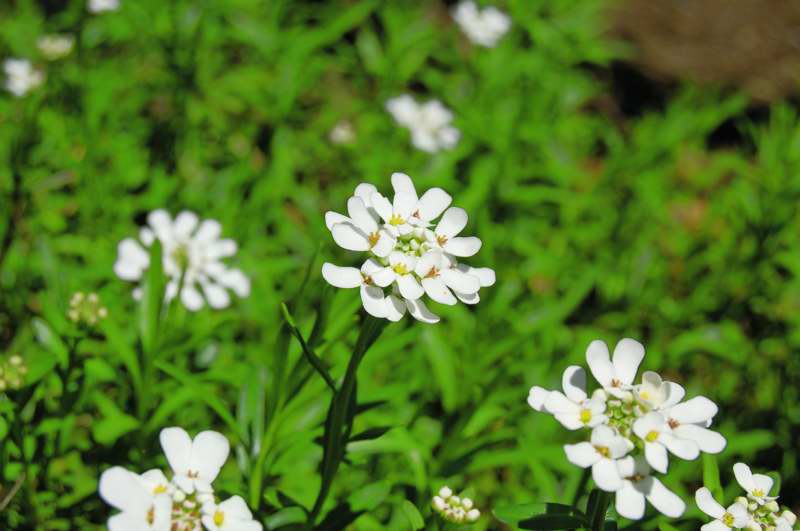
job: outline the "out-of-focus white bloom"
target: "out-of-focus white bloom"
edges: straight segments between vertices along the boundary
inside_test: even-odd
[[[686,506],[685,502],[662,484],[660,480],[652,476],[650,468],[643,457],[628,456],[617,461],[618,473],[623,480],[621,488],[615,492],[615,506],[617,513],[626,518],[639,521],[644,515],[645,511],[645,501],[647,501],[660,512],[672,518],[680,517],[684,513]]]
[[[763,505],[778,498],[769,495],[774,483],[772,478],[768,476],[760,474],[753,474],[749,466],[743,463],[736,463],[733,468],[735,477],[740,486],[747,492],[749,498],[758,504]]]
[[[474,254],[482,244],[476,237],[453,237],[449,245],[438,237],[445,233],[456,235],[466,226],[467,215],[461,208],[448,208],[453,199],[441,188],[433,188],[419,197],[410,176],[396,172],[391,178],[395,194],[393,202],[381,195],[373,185],[364,183],[358,185],[347,203],[348,215],[326,212],[325,220],[335,242],[344,249],[369,253],[367,259],[361,268],[341,267],[328,263],[323,264],[322,275],[329,284],[342,288],[360,288],[363,306],[370,315],[394,321],[400,320],[407,311],[418,320],[429,323],[438,322],[439,318],[430,311],[422,299],[426,293],[433,301],[454,306],[459,300],[467,304],[476,304],[480,301],[479,289],[495,284],[495,272],[488,268],[473,268],[459,262],[457,258]],[[456,231],[449,226],[454,211],[460,220]],[[433,230],[434,222],[440,215],[442,219]]]
[[[410,130],[412,137],[412,144],[418,149],[431,153],[453,148],[458,142],[460,138],[460,131],[451,125],[453,114],[439,100],[432,100],[422,104],[418,104],[411,95],[403,95],[387,101],[386,108],[398,124]]]
[[[87,7],[90,12],[94,14],[98,14],[104,12],[115,11],[119,9],[120,5],[120,0],[88,0]]]
[[[42,85],[45,79],[45,75],[42,71],[35,68],[30,61],[23,59],[6,59],[3,64],[4,73],[6,77],[5,88],[16,97],[22,97],[32,90]]]
[[[114,531],[169,531],[171,527],[171,518],[172,500],[168,494],[154,494],[146,488],[139,476],[121,467],[114,467],[105,471],[101,476],[99,484],[99,493],[103,500],[120,512],[112,516],[108,521],[108,529]]]
[[[587,362],[594,377],[603,387],[609,393],[618,398],[627,400],[632,398],[631,389],[639,366],[644,357],[645,351],[642,344],[630,338],[621,339],[615,348],[612,361],[607,346],[603,341],[595,340],[589,346],[586,354]]]
[[[230,450],[228,440],[218,432],[210,431],[201,432],[192,440],[186,431],[178,427],[173,427],[161,430],[160,439],[163,450],[174,473],[173,482],[187,494],[192,494],[196,490],[201,493],[213,493],[212,483],[227,459]]]
[[[329,133],[329,140],[335,144],[348,144],[353,143],[356,137],[355,130],[351,122],[346,120],[338,121]]]
[[[696,490],[695,499],[698,507],[705,513],[715,519],[714,521],[706,524],[701,527],[701,531],[724,531],[730,529],[741,529],[751,520],[746,507],[738,503],[731,504],[727,510],[714,499],[711,493],[706,487]]]
[[[252,514],[243,499],[239,496],[234,496],[219,504],[211,502],[203,505],[202,509],[203,515],[202,520],[203,524],[208,531],[262,531],[262,525],[253,519]]]
[[[586,427],[593,428],[608,421],[608,417],[604,414],[606,407],[605,401],[600,395],[589,398],[586,392],[586,373],[580,366],[570,366],[564,372],[562,378],[562,386],[564,393],[557,391],[548,391],[535,386],[530,390],[528,402],[535,410],[552,414],[565,427],[570,430],[575,430]]]
[[[473,0],[464,0],[458,4],[453,11],[452,16],[462,30],[473,43],[486,47],[494,47],[503,35],[510,29],[511,21],[508,16],[496,8],[491,6],[480,11]]]
[[[432,500],[432,507],[442,518],[451,523],[458,524],[471,523],[477,521],[480,516],[480,511],[474,507],[474,502],[469,498],[463,498],[453,495],[452,490],[445,486],[440,489],[438,495],[434,496]]]
[[[114,267],[115,274],[123,280],[139,281],[149,266],[149,253],[145,250],[158,238],[163,248],[163,267],[166,276],[170,278],[166,290],[166,296],[169,301],[178,294],[179,288],[181,301],[189,310],[196,311],[204,306],[204,298],[213,309],[226,308],[230,303],[229,289],[240,297],[248,297],[250,290],[250,281],[239,269],[227,267],[221,260],[236,254],[237,244],[232,239],[220,239],[221,225],[216,220],[205,220],[200,222],[194,212],[182,211],[173,221],[165,210],[155,210],[148,215],[148,226],[141,229],[138,241],[131,238],[123,239],[118,246],[118,257]],[[142,292],[138,289],[134,291],[134,298],[139,298]]]
[[[52,34],[40,37],[37,41],[37,47],[46,59],[53,61],[63,58],[70,54],[74,46],[75,39],[74,36],[67,34]]]
[[[592,475],[597,486],[603,490],[611,492],[618,490],[622,487],[622,480],[617,469],[616,460],[620,459],[633,449],[633,444],[626,438],[619,435],[611,428],[607,426],[599,425],[592,430],[591,442],[584,442],[573,445],[564,446],[568,461],[582,468],[592,467]]]
[[[67,315],[70,320],[78,324],[91,327],[96,325],[100,320],[105,319],[108,315],[108,309],[102,305],[97,294],[93,292],[87,295],[82,292],[75,292],[70,299]]]

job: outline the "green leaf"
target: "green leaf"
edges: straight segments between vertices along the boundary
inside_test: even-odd
[[[32,323],[36,337],[40,344],[57,357],[57,363],[66,369],[69,359],[69,349],[58,334],[53,330],[47,322],[40,318],[34,316]]]
[[[723,490],[721,486],[719,469],[717,459],[715,455],[704,453],[702,457],[703,465],[703,483],[706,488],[708,488],[716,499],[723,499]]]
[[[511,525],[516,525],[520,522],[542,515],[566,515],[575,517],[585,523],[587,520],[583,512],[576,508],[568,505],[556,503],[529,503],[495,508],[493,511],[495,518],[504,523]]]
[[[333,379],[330,375],[322,360],[316,354],[307,344],[301,332],[295,323],[294,319],[285,303],[281,303],[281,309],[285,319],[293,334],[300,344],[303,354],[309,363],[320,375],[325,381],[328,386],[332,391],[336,392],[336,385]]]
[[[401,507],[403,512],[408,519],[412,530],[423,529],[425,525],[424,520],[421,514],[415,505],[408,500],[403,500]]]
[[[581,529],[588,528],[588,524],[585,519],[580,518],[576,516],[563,514],[544,514],[521,521],[517,524],[519,528],[540,531],[560,530],[571,529]]]
[[[163,271],[162,248],[160,241],[156,239],[150,247],[149,265],[142,286],[142,298],[139,308],[139,331],[143,349],[146,355],[153,353],[157,347],[160,321],[164,300],[165,280]]]
[[[607,511],[613,494],[596,488],[591,491],[587,504],[586,514],[592,530],[597,531],[602,531],[604,524]]]
[[[139,421],[135,418],[122,412],[116,404],[104,394],[96,391],[93,395],[93,399],[101,414],[102,418],[92,424],[92,434],[94,439],[103,444],[110,444],[126,434],[136,429],[139,425]]]
[[[350,442],[352,442],[377,439],[382,436],[393,428],[390,426],[382,426],[378,427],[370,428],[364,431],[350,437]]]

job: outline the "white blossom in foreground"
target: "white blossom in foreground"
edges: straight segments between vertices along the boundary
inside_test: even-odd
[[[511,21],[507,15],[492,6],[480,10],[473,0],[464,0],[455,7],[452,14],[453,18],[467,36],[471,42],[486,47],[494,47],[506,32],[510,29]]]
[[[392,201],[381,195],[373,185],[364,183],[357,186],[353,196],[347,202],[348,216],[331,211],[325,214],[326,224],[337,244],[347,250],[367,253],[362,267],[341,267],[326,262],[322,268],[323,278],[334,287],[359,289],[364,309],[372,316],[398,321],[408,312],[418,320],[429,323],[439,322],[439,318],[429,310],[423,299],[424,295],[441,304],[454,305],[460,301],[471,305],[479,303],[479,289],[495,284],[495,272],[488,268],[471,268],[458,260],[476,254],[482,245],[479,238],[458,236],[467,225],[467,213],[462,209],[450,206],[452,198],[441,188],[432,188],[419,197],[410,176],[396,172],[391,179],[395,194]]]
[[[67,34],[53,34],[40,37],[37,41],[37,47],[44,57],[49,60],[54,61],[63,58],[70,54],[74,47],[75,40],[74,36]]]
[[[262,531],[262,525],[253,519],[251,512],[242,498],[237,495],[219,503],[211,485],[229,455],[229,444],[223,435],[212,431],[201,432],[193,439],[181,428],[173,427],[162,430],[160,440],[167,459],[174,473],[170,481],[161,470],[154,469],[139,475],[119,467],[114,467],[104,472],[100,478],[99,494],[109,505],[121,511],[108,520],[109,531],[216,531]]]
[[[3,67],[6,79],[4,85],[7,90],[17,97],[23,97],[31,91],[44,83],[45,77],[44,73],[33,66],[31,62],[25,59],[6,59],[3,64]]]
[[[685,390],[676,383],[663,381],[655,372],[644,372],[641,385],[634,382],[645,352],[640,342],[625,338],[618,343],[612,358],[605,343],[596,339],[587,347],[586,358],[594,377],[602,387],[589,398],[586,392],[586,375],[581,367],[569,366],[561,379],[564,392],[550,391],[534,385],[530,390],[527,402],[534,410],[552,415],[569,430],[592,429],[588,441],[564,446],[569,462],[584,468],[592,467],[592,475],[597,488],[616,493],[616,510],[626,518],[637,519],[643,518],[646,500],[662,513],[672,517],[679,517],[685,511],[685,503],[663,485],[653,472],[667,473],[670,454],[688,460],[695,460],[701,452],[720,453],[727,443],[722,436],[708,429],[719,408],[702,395],[684,402]]]
[[[91,13],[96,14],[118,10],[120,6],[120,0],[88,0],[87,7]]]
[[[408,129],[411,133],[413,145],[420,150],[432,153],[453,148],[458,142],[460,138],[460,131],[451,125],[453,113],[437,100],[432,100],[419,105],[412,96],[406,94],[387,101],[386,108],[398,124]]]
[[[157,239],[162,245],[164,273],[169,279],[166,289],[166,298],[170,300],[177,296],[179,291],[181,302],[190,310],[195,311],[201,309],[207,301],[212,308],[218,309],[227,307],[231,302],[228,289],[241,298],[250,294],[250,281],[239,269],[227,267],[221,260],[233,256],[237,250],[237,244],[231,239],[220,239],[221,225],[215,220],[200,221],[194,213],[183,211],[173,220],[165,210],[155,210],[148,215],[148,226],[141,229],[139,239],[127,238],[118,244],[118,257],[113,269],[119,278],[130,281],[140,281],[149,266],[149,253],[146,249]],[[134,297],[139,298],[142,292],[137,288],[134,292]]]
[[[740,496],[735,499],[733,504],[726,509],[714,499],[711,493],[705,488],[699,489],[696,493],[696,502],[699,508],[715,520],[701,527],[703,531],[723,531],[729,529],[745,529],[753,531],[793,531],[797,522],[796,514],[787,509],[782,509],[777,501],[779,497],[777,492],[773,493],[774,481],[769,476],[761,474],[753,474],[749,466],[743,463],[736,463],[733,468],[736,480],[745,492],[745,496]]]
[[[469,498],[456,496],[449,487],[444,486],[432,500],[432,507],[440,516],[448,522],[455,524],[463,524],[475,522],[480,518],[480,511],[474,507],[474,502]]]

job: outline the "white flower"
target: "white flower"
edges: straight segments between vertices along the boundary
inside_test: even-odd
[[[450,488],[443,486],[437,495],[432,498],[432,507],[443,518],[449,522],[457,524],[471,523],[477,521],[480,516],[480,511],[474,507],[474,503],[470,498],[455,496]]]
[[[743,463],[736,463],[733,468],[735,477],[740,486],[747,492],[748,497],[760,505],[764,505],[769,502],[774,500],[778,497],[771,497],[769,494],[773,486],[773,480],[768,476],[760,474],[753,474],[748,466]]]
[[[420,105],[409,95],[403,95],[387,101],[386,108],[398,124],[409,129],[412,136],[412,144],[418,149],[431,153],[453,148],[458,142],[460,138],[460,131],[451,125],[453,115],[439,100],[432,100]]]
[[[644,442],[645,456],[648,463],[656,470],[663,473],[667,473],[668,463],[668,457],[667,450],[682,459],[693,460],[699,456],[700,451],[698,445],[691,440],[679,439],[672,434],[666,418],[661,413],[653,411],[636,420],[633,425],[633,432]]]
[[[629,456],[617,461],[618,473],[623,479],[623,486],[616,491],[615,502],[616,511],[623,517],[634,520],[640,520],[645,514],[645,500],[649,501],[658,511],[672,518],[678,518],[684,513],[686,506],[682,499],[668,489],[656,478],[650,475],[650,468],[642,457],[635,457]]]
[[[196,490],[200,493],[209,493],[214,492],[211,484],[217,476],[221,468],[227,459],[229,452],[229,444],[227,440],[222,434],[212,431],[202,431],[192,440],[186,431],[179,427],[164,428],[160,434],[161,446],[174,473],[173,482],[187,494],[192,494]]]
[[[355,141],[355,131],[350,121],[342,120],[337,122],[333,128],[329,133],[329,140],[335,144],[349,144]]]
[[[720,453],[726,446],[727,442],[722,435],[708,429],[714,417],[718,411],[718,407],[706,397],[698,396],[684,402],[662,408],[661,412],[666,419],[672,435],[678,439],[695,443],[702,452],[714,454]]]
[[[642,344],[630,338],[624,338],[617,343],[613,356],[613,360],[609,360],[609,353],[607,345],[602,341],[598,340],[592,341],[587,349],[586,356],[587,362],[594,377],[603,387],[607,392],[620,399],[627,399],[632,398],[631,389],[639,366],[644,357],[645,351]]]
[[[165,476],[161,470],[156,469],[152,469],[147,471],[139,476],[140,480],[147,490],[153,495],[164,494],[171,494],[175,491],[174,487]]]
[[[140,477],[133,473],[121,467],[114,467],[105,471],[101,476],[99,484],[99,492],[104,501],[121,512],[108,519],[108,530],[113,531],[170,531],[172,500],[168,494],[153,495],[144,485]]]
[[[252,515],[244,500],[239,496],[234,496],[219,504],[211,503],[204,504],[202,508],[203,514],[202,520],[203,524],[208,531],[262,531],[262,525],[253,519]]]
[[[453,200],[443,189],[433,188],[419,196],[410,177],[401,173],[393,173],[391,180],[395,194],[392,201],[380,194],[373,185],[364,183],[358,185],[347,203],[348,216],[333,211],[325,213],[325,222],[336,243],[344,249],[368,253],[368,257],[361,270],[324,263],[322,269],[323,277],[332,285],[343,288],[360,288],[364,307],[370,315],[398,322],[408,311],[415,319],[429,323],[439,322],[439,318],[429,310],[422,298],[426,293],[433,301],[454,306],[459,300],[467,304],[475,304],[480,301],[479,290],[496,282],[494,271],[488,268],[474,268],[459,262],[459,257],[472,256],[481,246],[480,239],[473,237],[455,237],[467,224],[467,213],[458,208],[448,208]],[[439,215],[443,220],[434,224]]]
[[[565,445],[564,449],[570,462],[582,468],[592,467],[592,476],[596,485],[603,490],[611,492],[618,490],[622,487],[622,480],[617,469],[616,460],[623,457],[635,447],[628,439],[617,434],[611,427],[600,425],[592,430],[591,442],[584,442],[572,445]]]
[[[15,96],[20,97],[24,96],[33,89],[43,84],[45,77],[43,72],[34,68],[31,62],[25,59],[6,59],[3,64],[4,72],[6,76],[5,88]]]
[[[604,414],[606,407],[605,402],[598,397],[587,398],[586,390],[586,376],[584,370],[577,366],[570,366],[565,371],[562,377],[562,386],[564,393],[558,391],[542,392],[541,388],[532,388],[529,397],[529,404],[535,409],[552,414],[565,427],[570,430],[575,430],[586,427],[592,428],[606,422],[609,418]]]
[[[697,490],[695,496],[697,506],[705,513],[715,519],[713,522],[705,524],[701,527],[701,531],[724,531],[730,529],[739,529],[744,527],[751,520],[746,507],[738,503],[732,504],[727,510],[714,499],[711,493],[707,488],[704,487]]]
[[[634,388],[634,393],[635,397],[648,408],[658,410],[671,407],[681,401],[685,395],[685,391],[683,387],[676,383],[662,380],[658,373],[651,371],[645,371],[642,376],[642,383]]]
[[[216,220],[205,220],[200,222],[194,212],[182,211],[173,221],[165,210],[155,210],[148,215],[148,226],[141,229],[138,241],[131,238],[123,239],[118,246],[118,257],[114,267],[115,274],[123,280],[134,281],[140,280],[149,266],[149,253],[145,250],[158,238],[163,248],[163,266],[165,275],[170,278],[166,290],[166,297],[169,301],[178,294],[179,286],[181,302],[192,312],[204,307],[204,296],[210,306],[216,310],[230,305],[230,296],[227,290],[231,290],[240,297],[246,297],[250,291],[250,280],[238,269],[227,267],[221,259],[235,255],[237,244],[231,239],[220,239],[221,227]],[[142,293],[138,289],[134,291],[134,297],[139,298]]]
[[[458,4],[454,10],[452,16],[462,30],[473,43],[486,47],[494,47],[503,35],[510,29],[511,21],[508,16],[494,7],[488,7],[480,11],[473,0],[464,0]]]
[[[119,9],[120,5],[120,0],[88,0],[87,7],[91,13],[96,14],[104,12],[113,11]]]
[[[74,46],[75,38],[71,35],[52,34],[41,36],[37,41],[37,47],[44,57],[51,61],[60,59],[70,54]]]

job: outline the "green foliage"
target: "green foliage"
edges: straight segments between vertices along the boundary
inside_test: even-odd
[[[625,50],[603,34],[604,0],[497,0],[513,19],[513,28],[493,50],[470,45],[439,1],[124,0],[121,11],[90,16],[83,2],[0,2],[0,57],[28,57],[48,72],[46,84],[23,99],[0,93],[0,353],[22,356],[29,369],[22,388],[0,394],[0,505],[0,529],[99,530],[112,511],[96,496],[98,474],[114,464],[141,471],[165,465],[157,435],[164,426],[222,430],[234,450],[216,485],[224,495],[240,494],[269,529],[302,527],[313,512],[322,528],[372,530],[434,528],[430,497],[445,483],[468,491],[483,514],[474,530],[508,528],[537,515],[582,519],[584,515],[491,511],[536,500],[566,502],[578,490],[582,471],[566,462],[561,445],[575,440],[551,418],[533,413],[524,400],[531,385],[555,388],[566,365],[580,363],[591,339],[639,338],[649,350],[643,366],[719,403],[718,425],[730,445],[716,460],[672,463],[665,483],[688,501],[702,483],[732,499],[732,464],[741,459],[757,469],[781,472],[784,503],[797,509],[800,409],[800,179],[800,122],[793,106],[777,103],[756,123],[747,118],[743,94],[680,84],[658,105],[623,113],[610,68]],[[388,327],[353,369],[353,353],[365,354],[356,292],[327,288],[318,273],[321,261],[353,266],[352,257],[335,247],[322,219],[326,210],[342,211],[356,183],[369,180],[387,192],[392,171],[406,171],[424,188],[441,186],[471,215],[469,230],[485,242],[474,263],[496,269],[498,285],[482,291],[479,306],[435,307],[443,322],[432,327],[406,320]],[[224,236],[238,241],[235,263],[252,278],[252,294],[226,310],[190,312],[176,302],[162,308],[163,272],[151,267],[139,303],[112,269],[119,240],[136,235],[148,211],[189,209],[221,222]],[[463,138],[455,149],[432,156],[415,150],[384,109],[385,100],[404,92],[441,100],[453,111]],[[66,318],[71,293],[96,291],[110,314],[92,330],[80,330]],[[47,64],[36,50],[36,38],[56,31],[76,34],[76,48],[69,57]],[[700,514],[691,502],[684,520],[648,515],[640,529],[697,530]],[[327,135],[341,119],[353,124],[354,143],[336,146]],[[587,516],[610,530],[604,508]],[[719,131],[734,131],[734,143],[719,143]]]

